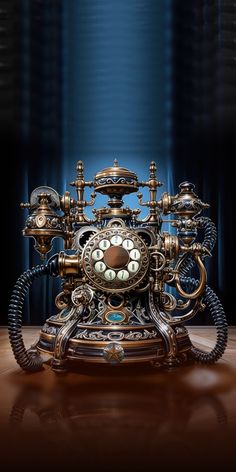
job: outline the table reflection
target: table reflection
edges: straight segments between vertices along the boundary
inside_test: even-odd
[[[230,394],[235,391],[235,371],[224,363],[213,366],[188,366],[169,371],[143,367],[135,367],[85,366],[62,377],[57,376],[47,368],[39,374],[28,375],[20,372],[12,375],[9,380],[16,388],[16,394],[9,418],[9,436],[16,437],[19,444],[24,444],[23,449],[32,449],[32,439],[35,448],[35,438],[40,438],[40,450],[52,460],[53,456],[55,461],[64,451],[68,460],[79,453],[87,465],[93,466],[97,461],[113,461],[119,450],[119,460],[138,466],[151,465],[157,456],[160,462],[172,461],[177,453],[184,460],[189,460],[198,447],[203,449],[207,446],[207,457],[213,454],[218,440],[222,445],[222,438],[230,437],[234,424],[228,424],[228,418],[235,406],[228,403]],[[92,453],[83,455],[88,449]]]
[[[236,418],[235,398],[236,382],[235,370],[227,364],[220,363],[213,366],[185,366],[169,371],[147,367],[139,367],[83,366],[62,377],[55,375],[47,366],[42,372],[32,375],[17,371],[9,376],[8,381],[14,388],[15,395],[9,418],[9,426],[2,436],[4,452],[12,463],[19,462],[19,456],[23,462],[26,455],[28,461],[37,459],[43,467],[50,464],[74,463],[79,454],[81,464],[91,467],[98,465],[113,464],[112,468],[128,466],[142,470],[148,466],[152,467],[158,457],[158,464],[174,465],[177,459],[183,465],[194,458],[196,464],[200,457],[211,464],[225,462],[225,457],[234,452],[233,441],[235,425],[231,418]]]

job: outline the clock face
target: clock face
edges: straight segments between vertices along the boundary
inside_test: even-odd
[[[91,284],[100,289],[107,292],[117,292],[127,291],[132,289],[139,285],[147,273],[149,258],[148,250],[142,238],[138,236],[136,232],[123,228],[113,228],[111,227],[96,233],[91,237],[85,246],[82,255],[83,266],[85,273]]]

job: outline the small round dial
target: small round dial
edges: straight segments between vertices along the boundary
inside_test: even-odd
[[[129,272],[132,273],[136,273],[138,271],[139,267],[139,263],[135,261],[131,260],[133,261],[129,262],[128,267],[127,267]]]
[[[124,239],[122,244],[125,249],[128,250],[128,251],[133,249],[134,245],[133,241],[130,239]]]
[[[122,237],[117,234],[115,234],[115,235],[111,237],[111,244],[115,246],[118,246],[122,244],[122,241],[123,243]]]
[[[89,240],[85,246],[82,255],[84,271],[91,284],[104,291],[111,292],[121,292],[133,289],[140,284],[147,272],[148,268],[149,257],[148,250],[144,241],[138,236],[136,232],[129,229],[112,227],[111,226],[94,234]]]
[[[99,243],[99,247],[101,250],[105,250],[109,248],[111,244],[109,240],[107,239],[102,239]]]
[[[104,273],[106,279],[110,281],[111,281],[112,279],[113,281],[116,276],[116,272],[113,270],[109,269],[105,271],[105,275]]]
[[[132,249],[130,253],[130,257],[131,259],[136,261],[140,259],[141,255],[138,249]]]
[[[117,274],[117,278],[122,281],[125,281],[129,279],[130,275],[128,271],[126,270],[120,270]]]
[[[96,261],[94,268],[95,266],[95,271],[99,273],[101,273],[105,271],[106,270],[106,266],[102,261],[98,261],[97,263]]]
[[[97,249],[93,251],[92,255],[92,259],[96,261],[98,261],[102,259],[104,254],[102,250],[98,249]]]

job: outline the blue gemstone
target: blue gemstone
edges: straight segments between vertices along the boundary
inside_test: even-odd
[[[119,322],[124,320],[124,315],[122,313],[116,312],[112,312],[108,314],[107,319],[110,321],[115,322]]]

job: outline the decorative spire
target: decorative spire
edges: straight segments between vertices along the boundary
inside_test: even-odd
[[[79,179],[83,180],[84,176],[83,175],[84,165],[82,161],[80,159],[77,163],[77,168],[76,166],[77,174],[77,179]]]
[[[118,161],[115,157],[114,162],[113,166],[115,167],[118,167]]]
[[[156,171],[157,169],[156,164],[153,160],[150,164],[149,170],[150,172],[150,179],[156,179]]]

